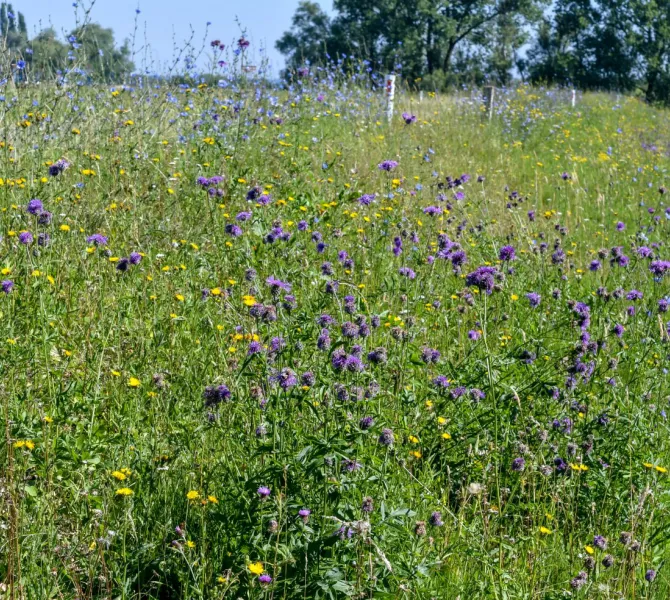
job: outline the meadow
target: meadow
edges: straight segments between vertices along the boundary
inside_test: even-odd
[[[393,122],[386,122],[383,92],[364,79],[305,73],[286,90],[278,90],[251,74],[207,84],[171,84],[148,78],[123,86],[30,84],[2,90],[0,116],[0,346],[2,437],[0,444],[0,597],[8,599],[441,598],[448,599],[669,598],[670,527],[668,404],[670,226],[668,113],[631,98],[585,93],[572,108],[564,91],[522,87],[501,92],[491,121],[486,120],[476,92],[422,98],[399,89]]]

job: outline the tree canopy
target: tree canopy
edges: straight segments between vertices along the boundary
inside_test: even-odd
[[[430,89],[443,88],[458,84],[490,82],[501,85],[510,84],[514,77],[551,85],[575,85],[583,89],[606,89],[641,93],[648,101],[667,101],[670,93],[670,0],[334,0],[334,14],[330,16],[311,0],[301,0],[294,17],[291,31],[284,34],[276,46],[286,57],[289,70],[344,57],[369,61],[370,69],[400,72],[406,80]]]

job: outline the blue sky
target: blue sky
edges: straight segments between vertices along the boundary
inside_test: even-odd
[[[255,62],[259,59],[258,48],[264,46],[276,72],[283,67],[283,58],[274,48],[274,44],[284,31],[290,28],[291,19],[299,0],[243,0],[239,3],[228,0],[153,0],[139,0],[97,0],[91,12],[92,20],[114,30],[117,43],[132,36],[136,9],[140,8],[137,47],[142,45],[146,26],[146,38],[158,63],[169,62],[173,55],[173,32],[177,45],[190,36],[190,25],[195,30],[198,47],[205,31],[206,22],[210,21],[208,40],[219,39],[228,45],[239,36],[240,30],[236,22],[236,17],[247,31],[255,52]],[[60,33],[72,29],[75,22],[73,0],[12,0],[13,8],[24,13],[31,38],[35,31],[51,25]],[[324,8],[331,9],[331,0],[321,3]]]

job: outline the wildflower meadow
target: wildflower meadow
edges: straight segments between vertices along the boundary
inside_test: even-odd
[[[567,91],[522,87],[499,90],[490,121],[477,90],[420,97],[399,78],[394,117],[387,121],[383,82],[364,73],[306,69],[285,87],[242,68],[219,80],[181,82],[136,76],[125,85],[9,82],[0,104],[0,345],[2,437],[0,444],[0,597],[8,599],[440,598],[449,599],[669,598],[670,444],[667,418],[670,300],[669,115],[632,98],[580,93],[573,108]]]

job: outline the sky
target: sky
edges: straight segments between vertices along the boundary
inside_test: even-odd
[[[119,44],[126,38],[132,38],[137,7],[139,11],[136,48],[143,45],[145,34],[156,64],[166,64],[172,60],[174,41],[178,46],[191,35],[191,25],[196,34],[194,39],[199,49],[206,27],[207,21],[211,22],[207,39],[207,53],[209,40],[218,39],[228,46],[241,35],[236,20],[247,30],[247,37],[252,43],[255,62],[260,60],[259,48],[265,47],[275,74],[285,65],[282,56],[274,47],[276,40],[290,27],[292,16],[298,4],[298,0],[244,0],[235,2],[228,0],[138,0],[96,0],[91,13],[91,20],[114,30],[115,38]],[[59,33],[73,29],[75,24],[75,9],[72,0],[11,0],[15,11],[21,11],[25,15],[30,38],[40,29],[51,26]],[[330,2],[322,2],[323,7],[330,9]],[[80,15],[83,3],[78,8]]]

